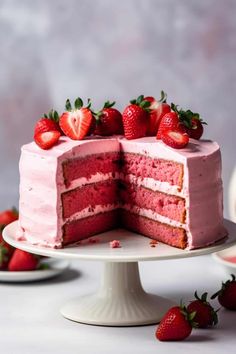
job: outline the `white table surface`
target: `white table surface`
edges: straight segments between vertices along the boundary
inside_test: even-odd
[[[80,324],[64,319],[59,312],[60,307],[69,299],[78,295],[82,295],[93,292],[98,288],[103,266],[102,262],[82,261],[72,261],[70,270],[57,278],[36,283],[20,284],[8,284],[0,283],[1,300],[0,305],[0,325],[1,353],[8,354],[50,354],[54,353],[61,354],[94,354],[120,354],[171,353],[197,353],[201,352],[210,354],[235,353],[236,337],[236,313],[225,310],[219,310],[219,324],[214,329],[200,330],[193,330],[192,334],[187,340],[180,342],[160,342],[156,340],[154,335],[157,325],[137,327],[103,327]],[[178,302],[182,299],[186,301],[191,300],[196,289],[200,293],[207,291],[211,294],[217,290],[223,280],[228,278],[227,274],[209,255],[193,258],[176,260],[145,262],[139,263],[142,282],[146,291],[165,296]]]

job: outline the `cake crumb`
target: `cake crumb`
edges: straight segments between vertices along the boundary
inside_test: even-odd
[[[112,240],[114,241],[110,241],[110,243],[109,243],[111,248],[120,248],[121,247],[120,242],[119,240]]]
[[[149,243],[152,247],[152,245],[157,245],[158,243],[158,241],[153,239],[152,240],[151,239]]]
[[[156,245],[154,244],[149,245],[152,247],[156,247]]]
[[[89,238],[88,243],[92,244],[97,243],[101,242],[100,241],[100,238],[96,237],[92,237],[94,238]]]

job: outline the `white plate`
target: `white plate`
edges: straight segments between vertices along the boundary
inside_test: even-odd
[[[236,257],[236,246],[232,246],[234,247],[231,247],[213,254],[212,256],[214,260],[224,267],[224,269],[228,272],[226,273],[232,274],[232,273],[236,275],[236,263],[231,262],[225,259],[225,258],[230,257]]]
[[[94,236],[100,239],[100,242],[96,243],[90,243],[86,241],[80,245],[75,245],[59,249],[55,249],[37,246],[31,244],[27,241],[17,241],[15,237],[17,230],[17,221],[14,222],[6,226],[3,231],[3,238],[10,244],[17,248],[33,253],[50,257],[70,259],[97,260],[111,262],[132,262],[158,260],[191,257],[212,253],[231,246],[236,243],[236,224],[228,220],[224,220],[225,227],[228,230],[229,236],[219,243],[212,246],[194,250],[182,250],[159,242],[155,248],[150,247],[150,238],[142,237],[138,234],[122,229],[117,229]],[[120,240],[122,247],[113,249],[109,247],[109,242],[115,239]]]
[[[41,262],[41,264],[46,264],[50,267],[47,269],[28,271],[0,271],[0,282],[26,282],[37,281],[46,279],[54,277],[60,274],[66,270],[68,268],[69,264],[68,262],[64,260],[50,259],[46,259]]]

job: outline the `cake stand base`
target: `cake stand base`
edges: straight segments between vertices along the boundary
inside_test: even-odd
[[[96,294],[80,297],[72,300],[62,307],[61,312],[64,317],[74,321],[93,325],[114,326],[134,326],[158,323],[169,308],[175,305],[172,301],[158,296],[146,293],[143,289],[140,280],[138,262],[143,261],[147,261],[175,259],[179,259],[213,253],[227,248],[235,244],[236,240],[236,224],[228,220],[224,220],[224,224],[228,232],[228,237],[211,246],[200,249],[196,249],[191,251],[178,249],[159,242],[156,248],[151,247],[148,239],[130,231],[122,229],[112,230],[96,236],[100,238],[100,242],[93,244],[86,242],[80,245],[73,245],[60,249],[55,249],[33,245],[26,240],[16,240],[15,236],[18,229],[18,222],[16,221],[6,226],[3,231],[3,237],[8,243],[17,248],[33,253],[45,256],[66,259],[75,259],[97,261],[104,262],[105,267],[100,288]],[[120,240],[122,247],[113,249],[109,248],[109,243],[113,240]]]
[[[139,274],[138,262],[124,262],[120,263],[116,262],[105,262],[104,271],[101,285],[98,293],[91,295],[79,297],[72,300],[62,307],[61,314],[66,318],[73,321],[94,325],[115,326],[131,326],[144,325],[158,323],[169,308],[175,305],[172,301],[158,296],[146,293],[142,287]]]

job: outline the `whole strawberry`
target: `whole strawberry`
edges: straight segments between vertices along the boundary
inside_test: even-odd
[[[171,109],[170,105],[166,102],[167,98],[167,94],[163,91],[161,91],[161,96],[159,100],[156,100],[154,97],[150,96],[145,97],[144,100],[151,102],[149,107],[150,111],[149,116],[150,116],[149,123],[147,131],[147,135],[150,136],[156,136],[160,123],[161,120],[163,116],[171,111]]]
[[[18,219],[18,213],[17,209],[13,207],[12,209],[8,209],[1,212],[0,213],[0,231],[2,231],[5,226],[14,221]]]
[[[13,254],[8,265],[8,270],[11,271],[26,271],[33,270],[37,269],[37,268],[39,264],[39,257],[35,255],[25,251],[18,249],[16,249]]]
[[[93,112],[93,116],[95,120],[95,127],[92,134],[106,136],[117,134],[122,134],[123,132],[122,116],[120,112],[116,109],[114,108],[115,102],[112,102],[106,101],[102,109],[98,112],[97,113]]]
[[[93,117],[90,108],[91,104],[89,99],[87,107],[83,107],[83,103],[82,99],[78,97],[74,103],[74,107],[73,109],[69,99],[67,99],[65,108],[66,110],[61,116],[59,120],[59,124],[64,134],[74,140],[81,140],[86,136],[90,129],[92,122]]]
[[[149,112],[150,102],[146,100],[145,100],[143,95],[141,95],[135,100],[131,100],[130,102],[131,104],[126,107],[123,113],[122,117],[124,130],[124,134],[127,140],[128,139],[133,139],[140,138],[145,136],[148,128],[149,122]]]
[[[198,296],[197,292],[195,292],[195,300],[191,301],[189,305],[187,307],[188,312],[196,312],[196,314],[194,318],[194,320],[196,323],[198,328],[206,328],[217,324],[218,322],[218,318],[217,313],[211,305],[207,300],[207,296],[208,296],[207,292],[203,293],[201,297]]]
[[[190,137],[191,138],[198,140],[200,139],[203,134],[204,128],[203,129],[203,124],[208,124],[204,122],[199,118],[192,118],[191,123],[192,126],[190,130],[190,128],[186,128],[186,131]]]
[[[44,113],[44,117],[37,121],[34,131],[34,135],[36,135],[40,133],[51,131],[59,131],[61,132],[59,125],[59,115],[57,111],[51,110],[48,115]]]
[[[180,306],[176,306],[169,309],[162,319],[156,331],[156,338],[162,341],[177,341],[182,340],[188,337],[191,333],[192,329],[195,325],[193,321],[196,312],[190,313],[188,312],[185,306],[181,305]]]
[[[8,264],[12,255],[14,251],[14,247],[13,247],[7,243],[5,241],[2,237],[2,235],[0,232],[0,270],[4,270],[7,269]]]
[[[213,299],[217,297],[219,302],[221,306],[225,307],[227,309],[236,311],[236,282],[235,275],[233,274],[231,274],[232,279],[230,280],[228,280],[224,283],[222,283],[222,286],[220,290],[210,297]]]

